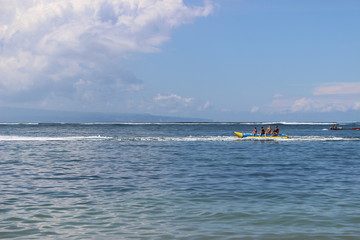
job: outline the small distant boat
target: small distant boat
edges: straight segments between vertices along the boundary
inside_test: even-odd
[[[353,127],[349,128],[339,127],[338,124],[334,124],[330,129],[331,130],[360,130],[360,127]]]
[[[329,129],[332,130],[345,130],[343,128],[336,125],[334,125]]]
[[[275,135],[263,135],[246,133],[234,132],[235,135],[240,138],[255,138],[264,139],[262,138],[269,139],[280,139],[289,138],[291,137],[285,134]]]

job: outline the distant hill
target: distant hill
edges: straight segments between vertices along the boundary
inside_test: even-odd
[[[4,107],[0,107],[0,122],[127,122],[131,123],[136,122],[142,123],[149,122],[212,122],[208,119],[175,117],[167,116],[160,116],[148,114],[108,113],[84,112],[61,111],[51,110],[32,109],[18,108]]]

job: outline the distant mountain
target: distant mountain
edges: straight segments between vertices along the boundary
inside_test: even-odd
[[[52,110],[31,109],[19,108],[4,107],[0,107],[0,122],[127,122],[131,123],[136,122],[142,123],[149,122],[209,122],[213,121],[208,119],[194,118],[173,117],[169,116],[160,116],[148,114],[133,114],[107,113],[85,112],[60,111]]]

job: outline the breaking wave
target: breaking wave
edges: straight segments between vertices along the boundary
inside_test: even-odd
[[[108,137],[96,136],[80,136],[62,137],[58,137],[38,136],[14,136],[0,135],[0,141],[70,141],[89,140],[103,140],[112,139]]]
[[[106,140],[119,141],[139,141],[144,142],[148,141],[167,142],[225,142],[260,141],[292,142],[299,142],[338,141],[360,141],[360,137],[348,137],[326,136],[293,136],[289,138],[280,139],[266,138],[258,138],[254,139],[250,138],[238,138],[235,136],[197,136],[175,137],[166,137],[158,136],[148,137],[150,136],[142,137],[117,137],[95,136],[68,136],[64,137],[32,136],[14,136],[0,135],[0,141],[4,142],[5,141],[102,141]]]

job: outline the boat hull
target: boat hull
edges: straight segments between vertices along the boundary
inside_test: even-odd
[[[240,138],[254,138],[265,139],[263,138],[268,139],[279,139],[290,138],[289,136],[285,134],[277,135],[261,135],[257,134],[255,135],[247,133],[234,132],[235,135]]]

